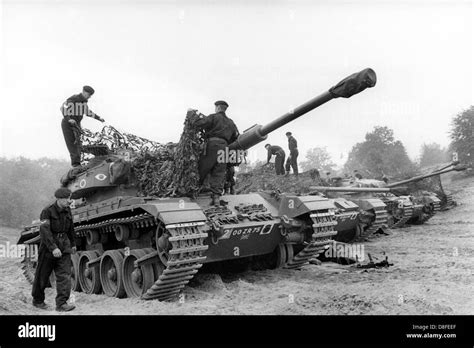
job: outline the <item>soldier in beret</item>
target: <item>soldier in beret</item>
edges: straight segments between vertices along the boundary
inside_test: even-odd
[[[67,99],[65,103],[62,104],[61,109],[63,116],[61,126],[67,147],[70,154],[71,164],[74,167],[80,166],[81,148],[80,136],[81,132],[81,121],[84,115],[95,119],[101,122],[106,121],[100,117],[89,109],[87,105],[88,100],[95,92],[93,88],[85,85],[81,93],[72,96]]]
[[[47,286],[51,274],[54,269],[56,280],[56,288],[57,292],[56,301],[56,311],[69,311],[75,309],[74,305],[67,304],[71,290],[71,254],[76,252],[72,214],[69,207],[71,192],[68,188],[59,188],[55,193],[56,201],[52,204],[43,210],[40,216],[41,221],[40,234],[41,239],[35,277],[32,290],[33,306],[42,309],[46,309],[49,307],[44,303],[45,295],[44,291]]]
[[[229,164],[224,161],[218,161],[218,156],[220,151],[224,151],[227,146],[238,138],[239,133],[237,128],[233,121],[227,116],[225,112],[229,106],[227,102],[220,100],[215,102],[215,113],[201,119],[196,122],[196,126],[204,132],[207,144],[206,143],[205,152],[201,157],[199,161],[199,171],[201,186],[209,174],[209,182],[211,191],[212,205],[220,205],[220,196],[223,192],[227,166]]]

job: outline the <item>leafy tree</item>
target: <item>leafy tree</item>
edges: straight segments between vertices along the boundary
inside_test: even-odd
[[[326,147],[316,147],[307,151],[306,156],[306,160],[300,164],[303,171],[307,171],[312,169],[316,169],[326,171],[333,171],[333,167],[336,165],[332,162],[330,154],[328,152]]]
[[[345,172],[352,172],[356,169],[366,177],[378,178],[384,175],[391,177],[403,177],[415,174],[415,166],[408,156],[405,148],[401,141],[395,139],[393,130],[387,127],[376,126],[373,131],[366,134],[365,141],[354,145],[349,154],[344,167]]]
[[[29,223],[33,220],[39,219],[40,212],[48,203],[54,200],[53,193],[60,186],[59,181],[62,175],[66,173],[69,168],[68,162],[60,160],[43,158],[36,160],[32,160],[21,157],[12,159],[0,158],[0,224],[12,227],[20,227]]]
[[[458,153],[458,159],[463,163],[469,164],[471,167],[474,166],[474,106],[471,106],[470,108],[459,113],[453,118],[450,135],[452,141],[451,144],[451,149]]]
[[[448,153],[447,149],[443,148],[439,144],[435,143],[429,144],[423,144],[421,149],[420,160],[420,167],[430,166],[442,163],[449,162],[451,158]]]

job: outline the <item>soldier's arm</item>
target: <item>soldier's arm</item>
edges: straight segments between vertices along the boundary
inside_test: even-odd
[[[98,120],[102,122],[104,122],[104,119],[103,119],[96,114],[91,110],[89,108],[87,104],[85,102],[84,105],[84,112],[85,116],[90,117],[94,119]]]
[[[47,209],[43,210],[40,216],[41,223],[40,228],[40,236],[41,240],[46,246],[50,252],[58,248],[55,242],[54,241],[52,233],[50,227],[50,215],[49,211]]]
[[[196,127],[201,129],[205,129],[205,130],[210,128],[212,124],[213,120],[213,115],[208,115],[210,116],[206,116],[196,121],[195,125]]]
[[[232,124],[233,122],[234,132],[231,137],[230,142],[231,143],[232,143],[237,140],[240,134],[237,127],[233,121]]]
[[[69,231],[67,231],[67,235],[70,241],[71,247],[72,248],[76,247],[74,235],[74,226],[72,222]]]
[[[271,150],[270,148],[266,151],[268,152],[267,157],[267,163],[269,163],[272,156]]]

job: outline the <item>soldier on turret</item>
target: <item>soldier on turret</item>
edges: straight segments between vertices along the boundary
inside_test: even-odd
[[[225,177],[228,163],[225,161],[218,161],[219,153],[224,152],[227,146],[238,138],[239,134],[237,127],[231,119],[227,117],[225,112],[229,106],[227,102],[221,100],[215,102],[215,113],[201,119],[196,122],[196,127],[205,131],[206,143],[205,152],[201,157],[199,163],[200,184],[202,185],[207,176],[210,175],[209,180],[212,200],[211,205],[218,205],[220,201],[220,196],[224,188]]]
[[[80,166],[81,152],[81,142],[80,138],[81,130],[81,123],[84,114],[101,122],[106,121],[100,117],[89,109],[87,105],[88,100],[94,93],[94,89],[89,86],[84,86],[82,92],[68,98],[62,105],[60,109],[63,115],[61,126],[66,144],[71,157],[71,164],[74,168]]]

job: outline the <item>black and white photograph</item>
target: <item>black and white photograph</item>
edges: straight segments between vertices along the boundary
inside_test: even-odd
[[[474,314],[474,3],[469,0],[335,0],[220,0],[37,0],[0,0],[1,46],[0,95],[0,318],[1,344],[83,343],[88,329],[106,333],[99,342],[119,342],[123,336],[154,342],[175,319],[206,326],[206,335],[232,320],[260,322],[275,320],[267,342],[283,337],[319,335],[329,343],[348,342],[344,327],[361,326],[356,342],[372,341],[370,330],[394,343],[431,344],[474,343],[467,323]],[[316,328],[332,319],[335,336],[328,337]],[[74,326],[78,342],[70,342],[66,326]],[[186,331],[172,331],[186,342],[194,342]],[[398,326],[384,325],[384,320],[398,320]],[[146,331],[136,320],[149,319]],[[163,330],[153,334],[154,320]],[[118,324],[105,329],[109,318]]]

